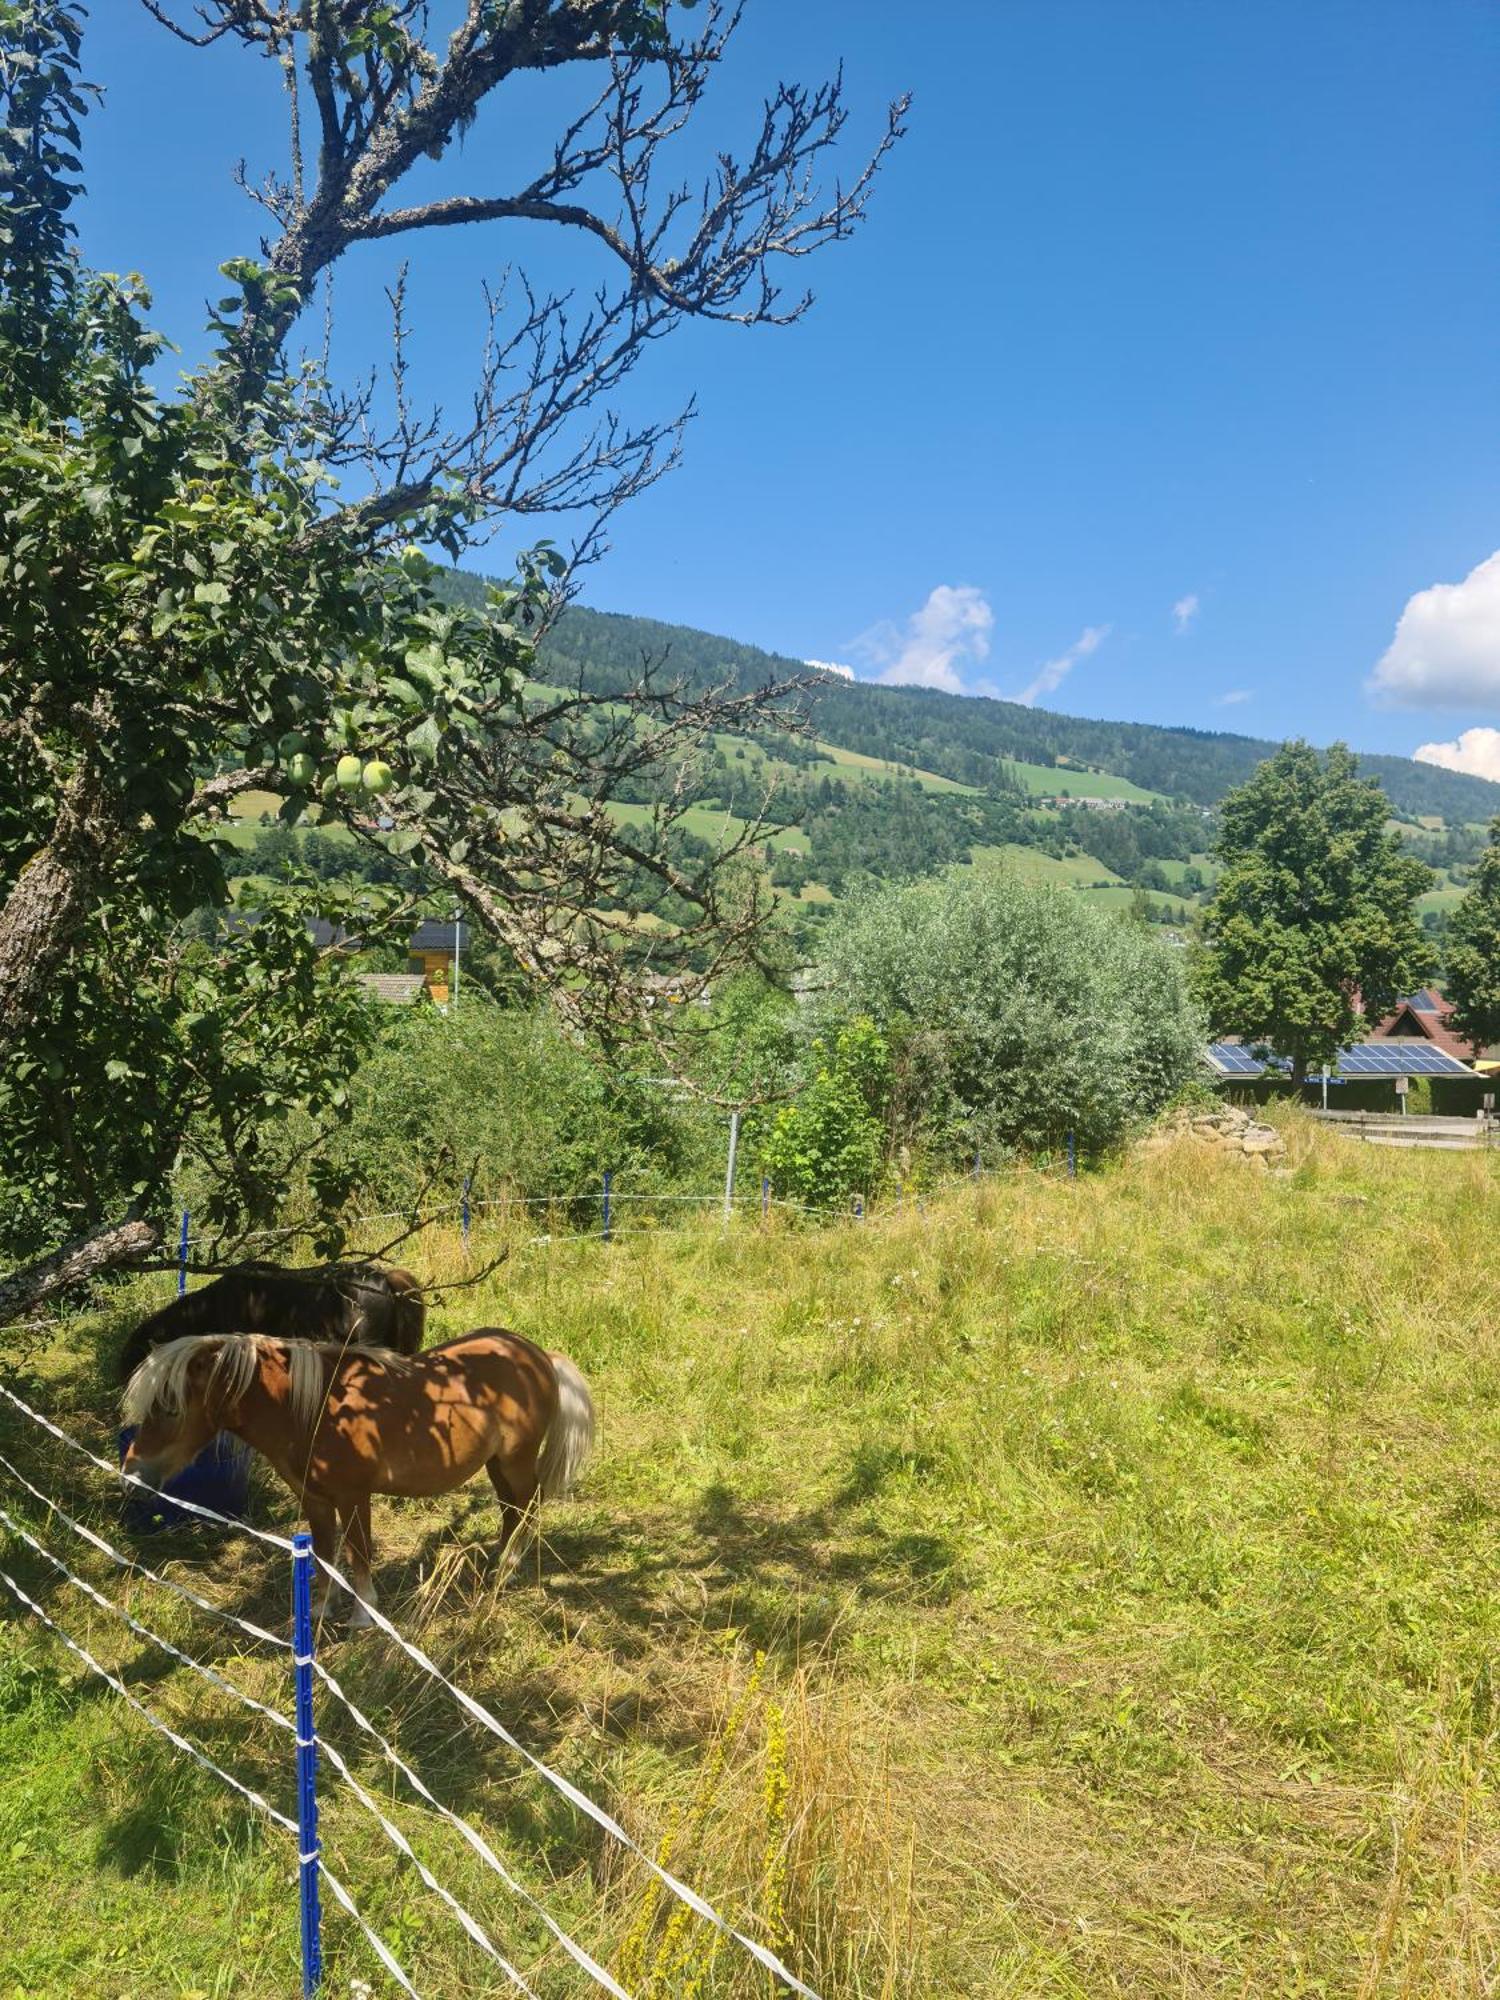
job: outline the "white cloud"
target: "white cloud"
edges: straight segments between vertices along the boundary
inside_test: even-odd
[[[1219,697],[1219,705],[1230,706],[1245,703],[1252,699],[1254,691],[1246,689],[1233,689],[1226,692]]]
[[[846,664],[812,659],[807,659],[803,663],[811,669],[852,681],[855,677],[854,668]]]
[[[1053,693],[1080,660],[1094,653],[1109,634],[1110,626],[1086,627],[1072,646],[1056,658],[1046,662],[1026,688],[1011,698],[1021,705],[1032,706],[1040,696]]]
[[[1435,585],[1410,597],[1399,619],[1392,642],[1365,686],[1396,705],[1438,707],[1472,705],[1500,708],[1500,555],[1499,551],[1475,567],[1461,583]]]
[[[1195,593],[1188,593],[1173,604],[1171,612],[1177,634],[1181,635],[1186,633],[1196,618],[1200,608],[1200,597]]]
[[[1412,753],[1416,760],[1500,782],[1500,730],[1492,727],[1474,727],[1462,732],[1455,741],[1423,744]]]
[[[967,692],[959,670],[966,663],[986,660],[995,621],[993,610],[983,593],[974,586],[939,584],[901,629],[886,621],[861,635],[851,647],[865,663],[878,669],[874,677],[881,683],[919,686],[955,693]]]

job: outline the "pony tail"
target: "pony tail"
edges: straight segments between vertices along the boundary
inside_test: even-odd
[[[552,1365],[558,1392],[558,1410],[539,1451],[535,1469],[544,1499],[561,1498],[574,1486],[590,1455],[594,1439],[595,1419],[592,1398],[582,1374],[567,1356],[553,1352],[548,1357]]]

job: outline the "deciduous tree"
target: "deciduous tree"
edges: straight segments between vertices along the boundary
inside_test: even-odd
[[[1500,821],[1498,817],[1491,825],[1489,842],[1474,868],[1466,891],[1451,915],[1445,951],[1447,992],[1454,1005],[1453,1025],[1475,1050],[1487,1049],[1500,1042]]]
[[[1337,743],[1322,758],[1308,743],[1288,743],[1224,800],[1215,852],[1223,870],[1203,919],[1194,980],[1213,1032],[1266,1044],[1289,1060],[1298,1084],[1312,1065],[1328,1061],[1355,1033],[1362,1018],[1377,1018],[1428,970],[1429,951],[1416,911],[1416,900],[1433,880],[1430,869],[1403,851],[1387,824],[1389,808],[1377,782],[1359,778],[1355,756]]]
[[[770,905],[725,864],[740,843],[686,866],[670,837],[692,789],[657,783],[651,823],[629,831],[608,810],[621,789],[694,760],[717,730],[785,721],[784,689],[688,686],[649,660],[627,688],[526,690],[533,644],[614,513],[675,461],[685,413],[627,421],[612,402],[644,352],[687,319],[777,324],[805,309],[777,275],[856,225],[900,110],[870,160],[825,199],[815,171],[846,119],[839,86],[780,85],[743,155],[723,146],[701,196],[663,174],[727,52],[735,16],[710,7],[686,37],[660,0],[464,0],[452,35],[439,36],[420,0],[208,0],[193,13],[146,0],[157,21],[197,46],[232,38],[265,58],[265,79],[288,103],[287,158],[252,188],[268,228],[256,255],[227,259],[210,360],[172,397],[156,386],[162,347],[143,287],[81,270],[69,238],[88,88],[79,78],[83,7],[63,0],[0,0],[0,636],[0,1036],[38,1058],[14,1083],[16,1125],[40,1129],[28,1091],[60,1061],[65,1088],[81,1087],[89,1063],[73,1060],[90,980],[118,992],[126,963],[164,1009],[162,1047],[203,1029],[175,982],[176,926],[226,894],[213,828],[240,789],[274,787],[289,822],[329,821],[418,864],[585,1026],[628,1017],[642,960],[706,972],[754,958]],[[341,388],[290,346],[325,274],[360,245],[478,224],[558,232],[600,257],[575,295],[533,288],[519,272],[492,288],[469,416],[453,427],[416,407],[407,363],[405,281],[394,281],[390,382]],[[517,185],[402,200],[403,181],[528,77],[556,70],[593,81]],[[155,1096],[137,1143],[68,1169],[93,1195],[58,1202],[56,1232],[79,1220],[104,1240],[112,1203],[155,1204],[195,1112]],[[498,524],[570,513],[581,522],[571,558],[517,549],[515,582],[476,607],[449,599],[424,549],[455,555]],[[328,1048],[306,1074],[308,1103],[320,1102],[337,1066]],[[289,964],[277,993],[306,1025],[302,971]],[[250,929],[222,940],[252,968],[261,949]],[[659,921],[640,928],[641,885]]]
[[[890,1139],[952,1166],[971,1159],[976,1149],[993,1163],[1006,1151],[1060,1148],[1071,1129],[1085,1149],[1105,1148],[1162,1107],[1194,1070],[1200,1036],[1178,957],[1149,930],[1087,905],[1068,892],[1026,883],[999,871],[953,870],[946,877],[859,897],[835,924],[820,969],[819,1011],[836,1019],[870,1015],[891,1046]]]

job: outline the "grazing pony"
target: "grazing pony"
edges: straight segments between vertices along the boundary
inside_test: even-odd
[[[374,1493],[424,1497],[454,1490],[484,1466],[502,1505],[502,1546],[508,1544],[535,1497],[558,1498],[573,1486],[593,1445],[594,1412],[587,1385],[572,1361],[502,1329],[482,1329],[409,1358],[365,1347],[289,1341],[258,1333],[185,1337],[153,1350],[134,1372],[122,1399],[125,1422],[138,1426],[123,1467],[158,1488],[182,1469],[217,1431],[228,1430],[264,1456],[301,1501],[319,1557],[335,1560],[337,1517],[357,1598],[348,1617],[351,1628],[371,1622],[357,1599],[373,1602],[370,1502]],[[330,1582],[320,1572],[318,1611],[326,1608]]]
[[[370,1264],[335,1265],[298,1271],[267,1264],[249,1263],[236,1267],[200,1289],[180,1296],[141,1323],[127,1340],[120,1359],[120,1380],[127,1381],[154,1347],[191,1335],[274,1330],[280,1338],[350,1342],[414,1355],[422,1346],[426,1310],[419,1281],[407,1270]]]

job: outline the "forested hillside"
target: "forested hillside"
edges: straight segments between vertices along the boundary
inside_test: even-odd
[[[828,679],[815,698],[816,733],[852,751],[925,769],[983,790],[1006,761],[1054,766],[1070,762],[1118,775],[1143,789],[1213,806],[1277,746],[1271,741],[1228,733],[1084,719],[988,698]],[[590,677],[626,677],[644,657],[665,657],[692,677],[714,680],[729,675],[746,684],[808,671],[801,663],[686,627],[576,607],[565,613],[543,651],[551,674],[558,678],[581,669]],[[1500,784],[1403,758],[1360,753],[1361,770],[1379,779],[1396,813],[1409,818],[1437,817],[1452,825],[1489,820],[1500,808]]]
[[[663,783],[689,782],[693,804],[671,836],[679,845],[709,848],[761,821],[760,857],[795,924],[805,932],[863,875],[890,881],[915,879],[953,865],[995,866],[1074,889],[1092,902],[1131,908],[1140,919],[1184,927],[1213,884],[1214,807],[1277,747],[1272,742],[1234,734],[1081,719],[1004,701],[812,676],[804,663],[690,628],[574,606],[564,613],[541,649],[541,683],[609,691],[630,686],[648,661],[697,685],[728,683],[742,689],[793,679],[806,683],[807,733],[715,738],[687,773],[668,773]],[[1500,809],[1500,785],[1397,757],[1360,755],[1360,768],[1380,781],[1410,849],[1437,871],[1421,907],[1430,930],[1440,933],[1482,846],[1486,824]],[[615,811],[645,821],[653,804],[653,781],[643,775]],[[452,594],[477,604],[485,579],[453,571]]]

